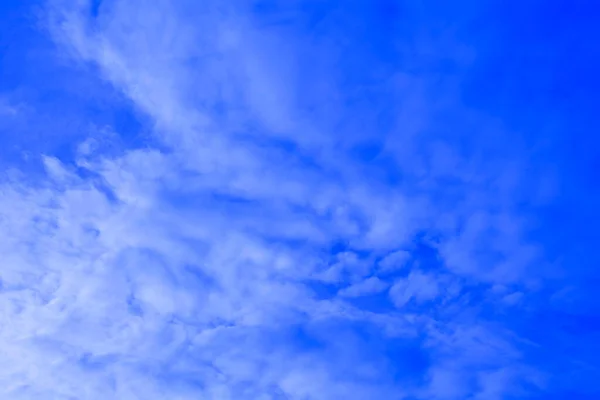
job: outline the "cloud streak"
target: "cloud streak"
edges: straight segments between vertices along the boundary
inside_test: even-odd
[[[46,4],[44,20],[59,53],[81,68],[90,68],[126,100],[150,134],[143,143],[122,141],[108,152],[96,129],[68,159],[50,155],[41,156],[43,178],[5,177],[0,184],[1,316],[0,350],[5,366],[0,374],[4,395],[11,398],[152,399],[497,399],[533,395],[544,389],[548,372],[526,358],[538,346],[503,320],[503,314],[543,292],[548,262],[543,245],[532,238],[533,214],[520,205],[525,197],[535,207],[545,205],[544,186],[526,172],[528,147],[494,118],[462,103],[459,89],[473,52],[449,31],[442,37],[414,33],[403,43],[401,21],[424,17],[418,8],[399,11],[384,4],[341,7],[295,2],[260,6],[250,2],[135,2],[50,1]],[[450,65],[440,84],[440,65]]]

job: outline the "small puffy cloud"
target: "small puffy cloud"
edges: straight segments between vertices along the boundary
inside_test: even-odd
[[[362,258],[355,252],[344,251],[336,255],[334,262],[323,271],[315,275],[316,278],[325,282],[336,283],[342,282],[347,280],[354,281],[358,280],[369,274],[369,272],[372,266],[372,261],[369,259]]]
[[[385,290],[389,285],[389,284],[383,281],[376,277],[369,277],[369,278],[338,291],[338,295],[345,297],[357,297],[366,296],[379,293]]]
[[[53,157],[44,156],[42,159],[44,166],[49,177],[58,183],[64,183],[68,180],[73,180],[76,176],[69,171],[68,171],[62,163],[57,159]]]
[[[439,282],[435,276],[416,270],[411,272],[407,277],[397,280],[390,289],[389,296],[396,307],[402,307],[412,300],[418,303],[421,303],[435,299],[439,295],[440,291]]]
[[[8,97],[1,94],[0,95],[0,117],[11,117],[16,116],[19,112],[20,106],[18,105],[12,104],[12,103]]]
[[[411,256],[410,252],[405,250],[399,250],[388,254],[378,263],[379,269],[380,272],[385,273],[391,272],[403,269],[406,265],[409,260],[410,260]]]

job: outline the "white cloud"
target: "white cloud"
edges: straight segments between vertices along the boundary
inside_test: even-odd
[[[408,277],[397,280],[391,288],[389,294],[394,304],[398,307],[402,307],[403,306],[413,299],[417,302],[420,303],[435,299],[440,293],[439,284],[436,277],[431,275],[425,274],[416,270],[410,273]]]
[[[339,295],[345,297],[359,297],[367,295],[374,294],[384,291],[388,286],[388,284],[376,277],[371,277],[343,289],[338,292]]]
[[[394,272],[392,271],[400,270],[405,267],[407,263],[411,257],[410,252],[403,250],[398,250],[387,255],[378,263],[379,267],[379,271],[383,273]]]
[[[19,105],[11,104],[13,103],[7,95],[0,94],[0,116],[9,117],[14,117],[19,113],[21,106]]]
[[[520,240],[522,228],[509,211],[474,214],[481,191],[455,210],[437,200],[435,180],[457,166],[456,179],[470,179],[471,165],[441,144],[436,149],[440,161],[431,167],[414,153],[422,117],[429,116],[421,82],[405,75],[391,80],[408,97],[400,113],[406,148],[398,149],[392,139],[385,147],[421,186],[389,186],[366,166],[357,166],[347,148],[373,134],[337,132],[340,115],[314,119],[303,105],[315,100],[302,97],[313,89],[335,92],[322,101],[335,111],[343,108],[344,101],[336,93],[334,62],[325,57],[313,63],[329,67],[322,73],[306,74],[292,45],[305,57],[310,57],[311,42],[284,29],[271,31],[254,21],[242,4],[157,1],[149,6],[138,0],[130,2],[105,1],[97,17],[91,18],[87,1],[49,3],[52,37],[77,60],[95,64],[101,75],[153,121],[157,146],[106,154],[94,145],[95,137],[80,145],[76,167],[51,157],[43,158],[48,180],[34,184],[4,180],[0,186],[1,322],[0,351],[6,366],[0,374],[4,395],[12,398],[227,399],[284,398],[331,399],[400,398],[420,393],[437,394],[477,374],[470,367],[487,358],[495,363],[490,377],[482,378],[482,393],[501,393],[504,383],[494,386],[507,363],[494,346],[516,353],[502,339],[481,344],[470,326],[452,326],[448,335],[429,309],[411,315],[402,308],[410,302],[420,305],[438,299],[451,300],[448,273],[486,282],[518,280],[532,256]],[[387,361],[362,349],[360,340],[340,334],[357,322],[377,326],[381,339],[427,336],[430,350],[445,357],[430,368],[430,388],[408,389],[394,379]],[[417,234],[430,229],[440,236],[437,246],[449,273],[409,271],[409,245]],[[405,270],[409,276],[394,282],[388,295],[399,311],[388,313],[371,312],[350,305],[344,299],[382,292],[392,284],[383,277]],[[494,248],[509,259],[489,270],[477,263],[481,238],[492,227]],[[316,344],[295,339],[298,327],[315,330]],[[319,296],[314,283],[334,287],[332,296]],[[458,349],[465,352],[454,365],[446,359]],[[446,392],[446,398],[461,398],[465,392]],[[313,55],[329,54],[327,43]]]

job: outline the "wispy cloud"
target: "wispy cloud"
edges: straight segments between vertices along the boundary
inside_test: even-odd
[[[124,141],[108,152],[103,145],[128,131],[98,138],[98,130],[77,145],[72,160],[42,154],[43,179],[4,178],[0,187],[1,310],[0,353],[5,361],[0,376],[4,395],[11,398],[226,399],[498,399],[535,392],[544,386],[544,370],[524,357],[535,346],[502,321],[501,314],[544,286],[545,249],[528,234],[534,227],[530,212],[522,207],[523,198],[531,199],[532,208],[548,199],[541,195],[545,186],[523,171],[527,164],[527,147],[495,119],[463,104],[458,88],[474,52],[449,31],[440,38],[424,34],[402,43],[399,27],[379,24],[391,8],[287,3],[216,2],[52,1],[44,8],[45,25],[62,56],[95,72],[145,118],[151,135],[144,143]],[[447,78],[440,82],[438,66],[448,64]],[[405,13],[419,17],[421,11],[407,9]]]

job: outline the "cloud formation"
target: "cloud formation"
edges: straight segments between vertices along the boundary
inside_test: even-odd
[[[305,2],[174,2],[51,0],[44,9],[43,22],[60,55],[78,68],[89,69],[125,101],[148,134],[143,140],[111,127],[90,130],[70,157],[39,155],[43,172],[35,178],[15,169],[0,182],[1,316],[0,342],[2,395],[8,398],[105,399],[474,399],[487,400],[533,396],[546,390],[549,371],[528,357],[539,345],[520,333],[504,315],[545,290],[552,267],[543,244],[532,236],[535,227],[534,210],[551,202],[547,189],[554,178],[536,179],[529,171],[529,148],[524,139],[487,114],[463,103],[459,87],[473,61],[473,50],[450,31],[436,36],[436,20],[425,35],[404,30],[402,22],[423,17],[423,10],[406,6],[400,10],[387,1],[328,5]]]

